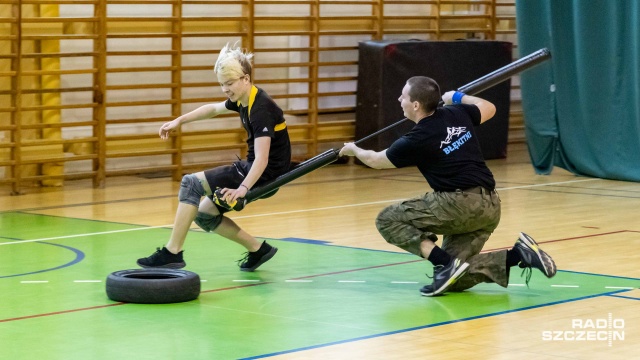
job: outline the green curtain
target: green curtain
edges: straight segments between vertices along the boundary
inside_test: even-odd
[[[577,174],[603,178],[640,181],[640,0],[516,0],[519,53],[525,55],[545,47],[551,51],[551,60],[521,74],[522,101],[525,118],[525,132],[533,166],[538,173],[549,174],[556,165]]]

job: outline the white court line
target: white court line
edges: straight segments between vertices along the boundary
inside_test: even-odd
[[[398,199],[352,204],[336,206],[315,208],[280,212],[276,212],[243,216],[234,216],[233,219],[254,218],[258,217],[273,216],[319,211],[339,209],[388,203],[399,202],[405,200],[404,198],[402,199]],[[174,224],[167,224],[169,225],[153,226],[121,230],[110,231],[63,236],[57,237],[34,239],[0,243],[0,246],[7,245],[13,245],[55,240],[59,240],[66,239],[91,236],[120,233],[153,229],[162,228],[172,228]],[[498,191],[528,188],[566,184],[580,182],[599,180],[603,180],[598,178],[591,178],[589,179],[573,180],[569,181],[519,186],[503,188],[497,188]]]
[[[405,200],[405,198],[401,199],[386,200],[362,203],[316,208],[279,212],[275,212],[266,214],[262,214],[242,216],[234,216],[233,219],[251,218],[269,216],[302,213],[307,212],[329,210],[340,209],[363,206],[399,202]],[[572,183],[599,180],[603,180],[598,178],[592,178],[588,179],[574,180],[569,181],[549,183],[543,184],[527,185],[503,188],[497,188],[496,190],[500,191],[518,189],[538,187]]]
[[[157,226],[138,228],[134,228],[130,229],[109,231],[92,233],[80,234],[63,236],[37,239],[16,241],[3,243],[0,243],[0,246],[5,245],[11,245],[27,243],[36,242],[56,240],[90,236],[101,235],[118,233],[144,230],[160,228],[172,227],[173,224],[169,225]]]
[[[610,289],[627,289],[631,290],[632,289],[636,289],[633,287],[626,287],[610,286],[605,286],[605,288]]]
[[[497,188],[496,190],[500,191],[505,190],[520,189],[525,188],[531,188],[544,186],[557,185],[566,184],[570,183],[583,182],[599,180],[603,180],[604,179],[596,178],[588,178],[590,179],[571,180],[569,181],[557,182],[541,184],[529,185],[518,186],[502,188]]]
[[[508,286],[519,286],[523,287],[527,285],[525,284],[510,284],[512,283],[508,284]]]
[[[50,281],[22,281],[19,283],[26,284],[36,284],[43,283],[47,283]]]

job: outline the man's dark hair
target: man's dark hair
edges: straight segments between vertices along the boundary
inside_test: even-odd
[[[419,102],[424,108],[426,112],[430,112],[436,109],[441,99],[441,95],[439,86],[437,82],[431,78],[423,76],[415,76],[408,79],[407,82],[410,88],[408,93],[410,100]]]

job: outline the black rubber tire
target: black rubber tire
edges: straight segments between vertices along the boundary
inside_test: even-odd
[[[201,282],[198,274],[189,271],[163,268],[148,268],[142,269],[122,270],[111,273],[107,278],[106,283],[106,292],[109,299],[120,302],[148,304],[159,304],[184,302],[194,300],[199,296],[201,288]]]

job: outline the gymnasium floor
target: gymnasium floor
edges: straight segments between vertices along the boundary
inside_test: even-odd
[[[177,184],[167,179],[128,178],[110,179],[106,189],[94,189],[82,181],[72,182],[64,189],[29,190],[25,196],[1,196],[0,215],[0,359],[243,359],[266,358],[291,359],[358,359],[457,358],[496,359],[522,356],[540,359],[630,359],[638,353],[640,334],[640,271],[638,267],[640,184],[578,177],[556,169],[551,176],[536,176],[528,164],[496,159],[489,163],[496,176],[503,205],[503,218],[486,251],[511,247],[519,231],[529,232],[558,263],[559,273],[549,280],[536,271],[527,288],[518,268],[513,268],[508,289],[485,283],[468,291],[432,298],[421,297],[418,291],[432,271],[428,263],[385,244],[372,225],[376,213],[387,204],[423,191],[419,174],[404,169],[381,172],[352,165],[331,165],[284,187],[274,198],[254,203],[251,208],[232,215],[241,226],[279,248],[277,256],[254,273],[239,272],[235,261],[243,255],[239,246],[193,227],[186,244],[186,269],[200,274],[203,289],[197,301],[153,306],[110,301],[105,294],[105,279],[112,271],[135,268],[135,259],[149,254],[168,239],[176,202]],[[595,339],[569,339],[580,332]]]

